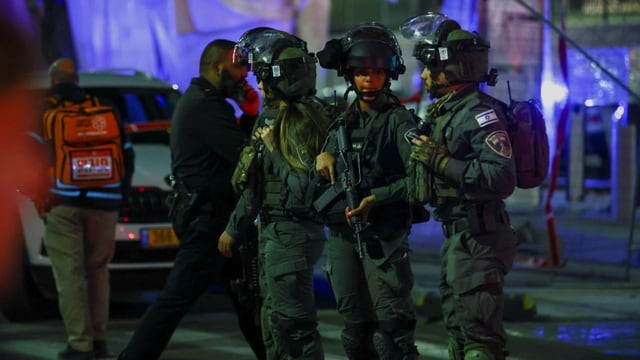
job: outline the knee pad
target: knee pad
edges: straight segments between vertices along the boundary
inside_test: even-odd
[[[465,357],[464,350],[463,346],[459,344],[455,338],[451,337],[450,336],[448,343],[448,350],[449,360],[464,360]]]
[[[365,323],[353,324],[347,323],[341,334],[341,339],[345,353],[350,360],[369,359],[376,359],[375,352],[372,346],[372,334],[374,330],[374,323]]]
[[[396,335],[393,339],[395,345],[399,351],[402,360],[410,360],[417,359],[419,354],[415,345],[414,336],[413,331],[406,331],[401,336]]]
[[[488,345],[482,344],[475,343],[464,346],[464,360],[501,360],[505,358],[500,352],[500,356],[496,356],[496,354]]]
[[[290,354],[291,350],[290,348],[289,335],[289,330],[292,326],[291,321],[287,319],[279,313],[275,312],[271,312],[269,316],[270,328],[271,332],[271,336],[278,349],[278,352],[282,354]]]
[[[317,323],[314,321],[308,321],[288,318],[280,313],[272,312],[270,317],[271,325],[271,333],[273,340],[279,349],[279,352],[289,358],[300,358],[303,354],[305,344],[319,342],[319,335],[316,329]]]
[[[373,336],[373,345],[376,352],[380,360],[392,360],[399,358],[395,355],[400,353],[399,352],[392,338],[386,332],[376,331]]]
[[[375,333],[380,335],[378,340],[381,347],[386,342],[382,339],[388,336],[392,341],[394,350],[400,354],[398,359],[412,359],[417,358],[418,353],[414,343],[414,333],[416,322],[414,319],[396,319],[392,320],[388,320],[380,321],[378,331]],[[374,347],[377,346],[374,341]],[[376,352],[379,349],[376,347]]]

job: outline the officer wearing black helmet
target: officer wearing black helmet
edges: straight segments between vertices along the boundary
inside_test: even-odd
[[[256,28],[246,32],[237,43],[233,62],[247,65],[257,78],[267,109],[276,110],[277,114],[271,123],[259,124],[254,137],[258,143],[255,158],[261,159],[257,167],[248,166],[247,186],[234,179],[236,187],[244,191],[227,225],[225,232],[220,236],[218,249],[224,256],[231,256],[233,244],[258,215],[260,224],[259,252],[263,269],[261,283],[264,299],[262,323],[264,340],[268,359],[325,359],[318,329],[313,287],[313,269],[322,253],[326,239],[322,225],[311,212],[312,192],[316,177],[313,164],[325,138],[328,121],[322,114],[312,97],[315,92],[316,70],[316,58],[308,52],[304,41],[288,33],[269,28]]]
[[[417,126],[413,116],[390,91],[390,81],[398,78],[405,70],[397,40],[391,31],[382,25],[372,22],[353,27],[343,38],[330,40],[318,54],[321,66],[337,70],[338,75],[343,75],[349,87],[345,96],[351,91],[355,91],[357,98],[333,123],[322,154],[316,158],[316,170],[333,184],[340,184],[346,169],[340,155],[341,142],[349,142],[359,160],[357,165],[358,181],[352,183],[361,200],[355,208],[348,208],[345,195],[338,196],[322,213],[329,228],[328,254],[326,268],[344,325],[341,338],[348,359],[415,359],[418,355],[414,342],[415,313],[410,294],[413,284],[413,274],[410,266],[408,236],[411,225],[411,205],[406,198],[411,145],[404,135]],[[362,220],[364,230],[360,231],[355,219]],[[354,238],[354,232],[358,232],[360,243]]]
[[[426,118],[427,127],[421,129],[413,143],[411,157],[427,169],[422,192],[434,208],[434,217],[441,222],[446,240],[441,249],[441,269],[440,288],[444,319],[449,336],[449,359],[477,359],[482,360],[504,359],[506,336],[503,326],[504,299],[503,294],[504,277],[511,268],[516,250],[516,241],[503,200],[513,192],[516,181],[515,165],[504,117],[496,100],[479,89],[479,84],[486,81],[491,85],[495,84],[495,72],[488,73],[488,59],[489,43],[476,34],[461,29],[458,23],[440,14],[430,13],[405,20],[401,28],[403,35],[415,42],[413,55],[425,66],[421,76],[431,97],[437,99],[428,106]]]

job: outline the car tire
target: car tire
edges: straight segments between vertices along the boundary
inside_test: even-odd
[[[33,278],[27,256],[26,249],[22,247],[22,253],[18,255],[23,259],[20,268],[15,271],[13,286],[7,291],[6,295],[0,303],[0,310],[5,318],[11,322],[22,322],[37,321],[53,317],[57,312],[57,307],[54,301],[45,299],[38,288]],[[24,243],[23,237],[20,233],[20,241]]]

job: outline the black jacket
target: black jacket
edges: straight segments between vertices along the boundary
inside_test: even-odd
[[[87,208],[112,211],[118,210],[121,206],[123,193],[127,193],[131,186],[131,182],[134,171],[134,164],[135,156],[132,144],[125,132],[121,118],[118,116],[120,123],[120,131],[123,136],[122,142],[125,170],[125,175],[120,188],[104,188],[84,189],[79,196],[66,196],[57,191],[55,185],[52,186],[53,198],[52,206],[54,206],[62,204]],[[75,84],[71,83],[63,83],[53,86],[50,90],[50,96],[61,102],[64,101],[70,101],[74,103],[79,103],[84,101],[87,95],[82,88]],[[101,105],[113,105],[107,101],[99,99]],[[48,102],[48,108],[55,107],[54,103]]]
[[[171,122],[171,133],[172,171],[174,175],[183,181],[189,190],[200,193],[206,201],[219,205],[228,205],[229,212],[235,201],[235,197],[231,184],[231,177],[241,150],[247,139],[246,135],[239,126],[235,116],[234,109],[227,101],[223,93],[203,77],[192,78],[191,83],[177,104]]]

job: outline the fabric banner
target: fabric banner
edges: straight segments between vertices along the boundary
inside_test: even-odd
[[[244,0],[97,0],[90,1],[66,0],[80,70],[97,70],[121,68],[129,68],[143,71],[179,86],[182,90],[186,89],[192,77],[197,76],[200,55],[206,44],[217,38],[236,40],[247,30],[259,26],[267,26],[295,33],[308,42],[311,51],[315,51],[323,45],[328,35],[329,0],[301,0],[297,1],[273,0],[263,0],[259,2]],[[305,29],[302,34],[295,29]]]

